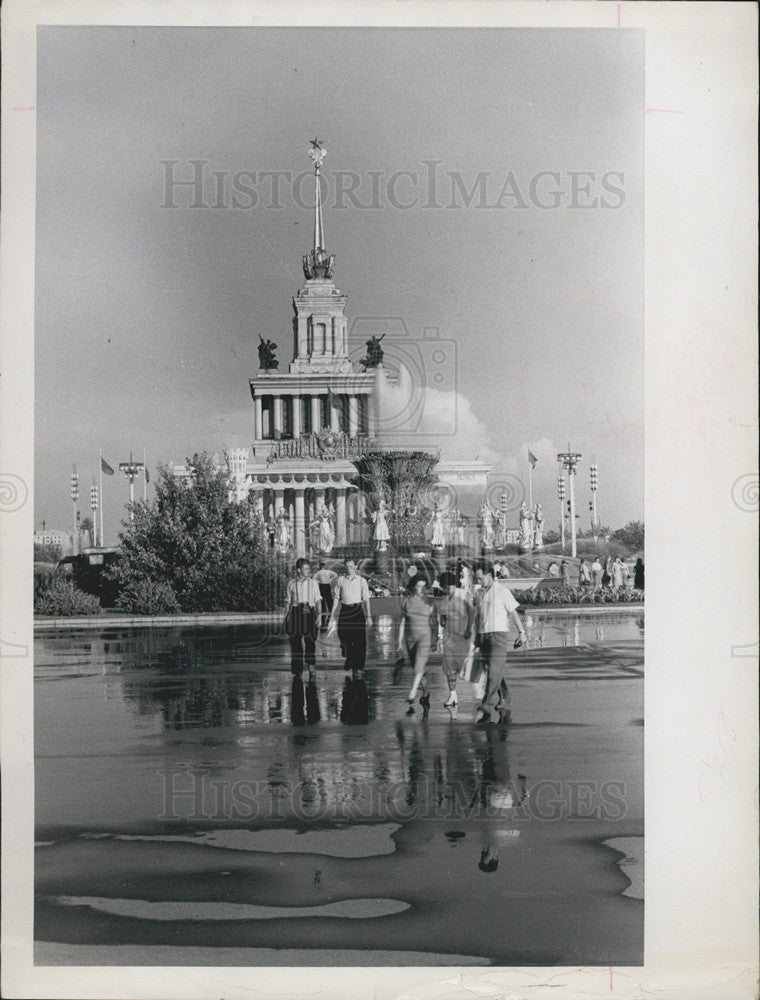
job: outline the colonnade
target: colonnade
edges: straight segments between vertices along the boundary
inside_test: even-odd
[[[368,433],[369,398],[367,394],[333,394],[333,406],[328,395],[265,394],[254,398],[255,414],[255,438],[259,440],[289,438],[297,438],[305,434],[320,432],[329,429],[335,432],[343,431],[352,436]]]
[[[290,518],[293,531],[293,544],[296,557],[304,556],[310,551],[310,517],[316,518],[320,511],[326,507],[335,512],[335,548],[340,548],[362,540],[364,531],[364,496],[345,486],[313,485],[304,483],[291,486],[275,484],[254,490],[254,501],[258,511],[264,520],[276,519],[283,510]]]

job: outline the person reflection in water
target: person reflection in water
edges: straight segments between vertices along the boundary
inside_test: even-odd
[[[483,761],[482,778],[479,788],[480,804],[483,810],[480,826],[482,848],[478,868],[485,873],[494,873],[498,868],[500,851],[519,838],[521,830],[510,821],[525,816],[521,805],[528,797],[526,777],[518,773],[516,782],[511,781],[506,750],[506,735],[503,731],[497,735],[487,731],[486,753]]]
[[[310,679],[305,687],[301,675],[293,675],[291,693],[291,719],[294,726],[301,726],[307,723],[312,724],[320,721],[320,712],[317,686],[315,681]]]
[[[341,702],[340,717],[341,721],[349,725],[364,725],[369,721],[368,694],[366,684],[362,676],[357,678],[346,676]]]

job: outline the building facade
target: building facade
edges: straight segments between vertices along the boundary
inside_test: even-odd
[[[292,357],[283,371],[276,356],[277,344],[259,335],[259,371],[248,380],[253,404],[253,446],[228,450],[224,455],[239,500],[252,494],[257,508],[272,532],[279,550],[301,556],[367,542],[370,534],[365,498],[352,483],[357,471],[352,461],[367,452],[398,447],[388,440],[379,441],[376,407],[378,379],[393,387],[397,376],[383,367],[378,337],[367,341],[367,357],[357,364],[349,358],[347,296],[334,283],[335,258],[325,247],[319,171],[326,151],[316,139],[309,154],[314,163],[315,195],[313,247],[302,259],[304,283],[293,298]],[[442,463],[435,469],[442,481],[466,495],[482,497],[490,467],[478,461]],[[181,476],[183,469],[176,465],[175,473]],[[415,443],[415,448],[436,451]]]

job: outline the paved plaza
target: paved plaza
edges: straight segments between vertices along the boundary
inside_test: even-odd
[[[376,618],[363,685],[347,684],[336,645],[320,639],[316,684],[292,681],[285,639],[262,627],[113,628],[41,632],[36,640],[36,961],[42,964],[316,965],[637,964],[643,958],[643,619],[634,615],[529,618],[530,647],[509,656],[512,722],[505,726],[476,726],[473,687],[462,681],[456,717],[443,707],[447,691],[438,656],[430,664],[431,708],[405,717],[409,667],[394,670],[396,621],[381,612]],[[499,859],[495,871],[483,871],[484,850]]]

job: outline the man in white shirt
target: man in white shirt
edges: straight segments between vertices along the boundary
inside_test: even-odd
[[[291,671],[294,676],[301,676],[308,667],[309,680],[314,680],[315,672],[315,643],[317,632],[318,616],[321,605],[321,598],[318,582],[311,577],[311,565],[308,559],[300,558],[296,564],[296,576],[288,582],[287,591],[285,630],[289,637],[291,652]]]
[[[476,643],[479,647],[481,660],[486,676],[485,690],[478,708],[477,722],[490,721],[506,721],[509,695],[506,679],[506,658],[510,620],[518,634],[517,647],[525,641],[526,635],[517,612],[518,604],[508,587],[494,580],[493,564],[483,560],[476,568],[476,580],[481,586],[475,595],[476,615]]]
[[[346,561],[346,573],[338,576],[333,588],[334,602],[330,617],[330,628],[334,627],[337,621],[338,635],[345,660],[345,669],[351,672],[354,678],[360,675],[364,668],[366,660],[366,628],[372,626],[369,589],[366,579],[358,575],[355,561],[350,559]]]

